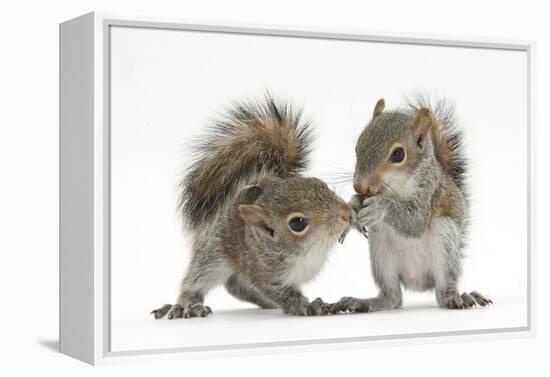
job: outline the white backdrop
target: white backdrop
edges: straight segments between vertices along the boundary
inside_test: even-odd
[[[550,191],[549,161],[545,148],[550,136],[547,125],[550,119],[544,104],[549,102],[550,31],[545,3],[533,0],[504,2],[492,0],[482,2],[471,0],[444,4],[435,0],[368,2],[358,0],[341,0],[337,2],[303,1],[205,0],[200,2],[188,0],[84,0],[80,1],[56,0],[49,2],[28,0],[2,3],[1,39],[3,44],[3,58],[0,62],[2,135],[0,153],[2,180],[0,187],[0,223],[2,230],[0,248],[3,252],[0,279],[3,289],[0,349],[5,356],[0,367],[2,374],[38,374],[50,369],[60,376],[118,376],[125,374],[140,376],[186,374],[221,375],[233,370],[245,376],[280,376],[304,373],[326,376],[341,374],[403,375],[420,371],[427,376],[463,376],[466,368],[474,373],[507,376],[548,374],[547,351],[550,344],[549,308],[550,298],[548,294],[550,260],[546,252],[550,245],[547,229],[550,200],[544,193]],[[536,108],[534,119],[538,126],[538,179],[537,243],[535,305],[537,337],[518,338],[507,336],[495,340],[474,342],[461,339],[441,343],[434,339],[395,346],[336,351],[268,355],[130,365],[104,368],[93,368],[54,352],[58,344],[58,38],[58,23],[93,9],[150,15],[184,17],[199,20],[211,19],[359,28],[408,32],[438,33],[445,35],[485,36],[495,38],[532,38],[537,40],[535,96]]]
[[[232,100],[261,95],[267,89],[304,107],[315,127],[317,138],[308,175],[324,178],[347,201],[352,193],[351,181],[339,183],[342,173],[352,174],[355,161],[354,150],[357,137],[370,118],[376,99],[385,97],[388,108],[401,104],[404,94],[421,91],[438,96],[444,95],[457,103],[457,114],[466,134],[466,144],[471,166],[470,179],[472,202],[471,242],[468,248],[463,281],[463,289],[477,289],[490,295],[507,311],[504,323],[501,311],[482,318],[480,323],[473,321],[470,328],[525,326],[526,322],[527,223],[526,218],[527,115],[526,88],[527,61],[525,52],[359,42],[115,27],[112,32],[111,89],[111,257],[112,346],[114,350],[140,349],[168,346],[209,344],[207,334],[193,340],[190,332],[204,325],[188,324],[181,332],[186,334],[185,340],[166,341],[158,335],[162,330],[142,321],[153,308],[175,300],[179,284],[190,256],[187,234],[183,233],[175,208],[178,180],[184,170],[190,137],[204,133],[204,126]],[[378,293],[370,275],[367,243],[360,234],[353,233],[343,245],[335,248],[321,274],[303,289],[311,299],[321,296],[330,302],[347,295],[363,297]],[[234,299],[221,286],[205,299],[216,314],[219,310],[252,307]],[[433,294],[407,294],[404,305],[419,301],[436,306]],[[305,330],[278,334],[276,340],[303,339]],[[401,330],[392,321],[390,333],[420,330],[413,324]],[[244,341],[233,333],[227,336],[230,343]],[[508,300],[517,300],[515,310],[505,306]],[[325,331],[324,335],[343,336],[342,331]],[[428,326],[428,330],[455,329],[446,327]],[[404,313],[396,322],[412,318]],[[265,333],[258,341],[272,340]],[[223,343],[217,331],[216,344]]]

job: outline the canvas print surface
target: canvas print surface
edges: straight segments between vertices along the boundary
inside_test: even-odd
[[[527,326],[528,278],[528,203],[527,56],[524,51],[423,45],[112,26],[110,33],[110,310],[112,351],[126,351],[269,343],[304,344],[313,340],[388,337],[517,328]]]

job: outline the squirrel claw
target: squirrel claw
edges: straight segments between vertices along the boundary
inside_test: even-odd
[[[488,304],[493,304],[493,301],[489,298],[483,295],[476,291],[472,291],[469,295],[475,300],[477,305],[479,305],[483,307],[490,305]]]
[[[168,304],[165,305],[157,309],[153,310],[150,314],[154,316],[155,319],[160,319],[166,316],[166,315],[170,310],[172,307],[172,305]]]
[[[154,310],[150,313],[154,316],[155,319],[160,319],[165,317],[170,320],[181,318],[206,317],[212,314],[212,310],[207,306],[203,305],[199,303],[193,304],[188,303],[184,305],[176,304],[173,305],[167,304],[158,309]]]
[[[338,241],[339,244],[343,244],[347,235],[349,231],[349,228],[343,232],[339,238]]]

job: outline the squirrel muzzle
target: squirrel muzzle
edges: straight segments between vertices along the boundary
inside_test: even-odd
[[[353,186],[356,193],[364,197],[370,197],[375,195],[379,192],[379,188],[375,185],[369,185],[368,183],[363,180],[355,180]]]

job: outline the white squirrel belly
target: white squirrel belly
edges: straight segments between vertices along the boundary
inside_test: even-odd
[[[323,246],[313,248],[303,255],[297,256],[292,267],[289,271],[285,281],[288,285],[298,285],[306,283],[312,280],[322,269],[326,261],[330,247],[327,245],[321,245]]]
[[[436,277],[442,267],[441,264],[444,259],[444,239],[448,234],[448,228],[455,225],[451,221],[437,218],[432,221],[430,228],[420,238],[410,238],[404,237],[397,233],[389,226],[385,224],[381,226],[376,237],[378,238],[374,252],[379,253],[384,253],[384,258],[377,258],[381,260],[386,260],[387,266],[392,266],[392,271],[387,271],[387,273],[397,274],[402,284],[407,288],[418,291],[424,291],[434,287]]]

